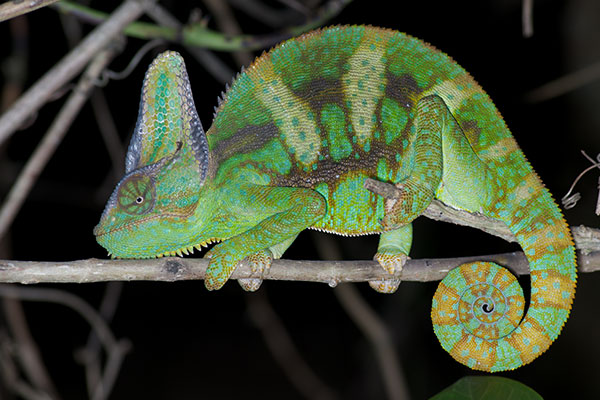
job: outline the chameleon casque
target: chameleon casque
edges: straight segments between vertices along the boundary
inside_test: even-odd
[[[455,359],[473,369],[500,371],[526,365],[547,349],[561,331],[571,308],[576,282],[576,262],[572,237],[560,211],[524,156],[489,97],[465,70],[443,53],[417,39],[393,30],[362,26],[338,26],[311,32],[285,42],[259,57],[237,77],[219,101],[211,128],[205,134],[197,115],[184,62],[176,52],[165,52],[156,58],[145,76],[138,119],[126,157],[126,173],[115,189],[94,232],[98,241],[113,257],[136,258],[182,255],[213,242],[219,242],[205,254],[211,258],[204,283],[209,290],[222,287],[241,260],[246,258],[259,278],[240,280],[243,287],[254,291],[260,284],[260,273],[285,251],[301,231],[308,228],[344,235],[381,234],[375,259],[391,274],[402,268],[411,247],[412,223],[435,198],[452,207],[478,213],[503,221],[514,234],[527,257],[531,271],[531,300],[525,317],[523,292],[513,276],[495,264],[484,262],[466,264],[450,272],[437,289],[432,306],[433,326],[441,344]],[[386,199],[364,188],[366,177],[395,185],[402,192],[398,199]],[[390,275],[390,279],[370,283],[378,290],[392,293],[400,282]]]

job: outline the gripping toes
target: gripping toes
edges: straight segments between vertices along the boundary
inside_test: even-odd
[[[209,265],[206,271],[205,278],[205,287],[209,290],[218,290],[225,284],[235,269],[242,258],[234,254],[223,249],[224,246],[217,245],[208,252],[206,253],[205,257],[210,259]]]
[[[385,278],[381,280],[377,280],[369,281],[369,285],[375,290],[381,293],[394,293],[399,287],[401,280],[394,277],[394,274],[401,271],[408,258],[406,254],[399,252],[388,252],[379,250],[375,255],[374,258],[390,276],[389,278]]]
[[[394,293],[397,289],[401,281],[393,275],[400,272],[408,259],[412,241],[412,224],[406,224],[396,229],[384,232],[380,235],[378,250],[374,258],[390,276],[380,280],[369,281],[369,285],[375,290],[381,293]]]
[[[238,282],[242,288],[246,291],[252,292],[258,290],[262,283],[264,274],[268,271],[271,265],[273,258],[270,250],[263,250],[245,257],[247,262],[248,262],[252,272],[252,277],[248,278],[238,279]]]

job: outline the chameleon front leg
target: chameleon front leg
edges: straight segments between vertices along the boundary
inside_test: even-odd
[[[250,267],[254,276],[251,278],[238,279],[238,282],[242,288],[246,291],[252,292],[258,290],[262,283],[263,279],[263,275],[267,272],[271,265],[273,259],[279,259],[296,238],[297,234],[282,242],[253,254],[251,254],[245,258],[250,263]]]
[[[374,258],[390,275],[401,269],[408,258],[412,240],[412,227],[410,223],[424,211],[433,199],[442,179],[443,169],[442,140],[443,136],[447,136],[449,129],[460,129],[457,124],[451,125],[454,121],[442,99],[438,96],[433,95],[422,98],[417,102],[414,135],[411,141],[413,146],[405,157],[414,157],[414,166],[410,172],[409,177],[395,186],[402,192],[398,198],[385,198],[385,212],[381,224],[385,232],[381,234],[378,250]],[[394,293],[400,283],[399,279],[391,277],[387,279],[369,282],[372,288],[383,293]]]
[[[326,214],[326,201],[319,193],[311,189],[302,188],[253,186],[246,190],[247,197],[261,200],[253,203],[248,203],[245,212],[252,213],[252,207],[256,207],[256,215],[262,215],[267,208],[273,212],[248,230],[214,246],[206,255],[210,260],[209,266],[206,272],[205,285],[209,290],[216,290],[223,286],[237,266],[240,261],[249,256],[251,261],[258,264],[255,268],[266,270],[270,264],[273,256],[279,257],[298,233],[312,225]],[[253,284],[249,284],[249,288],[253,289]]]

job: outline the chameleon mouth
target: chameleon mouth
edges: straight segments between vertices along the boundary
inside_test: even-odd
[[[138,258],[156,258],[176,256],[183,257],[184,255],[188,255],[193,254],[195,250],[201,251],[203,247],[207,247],[211,244],[220,242],[224,239],[216,238],[210,238],[205,241],[203,241],[194,245],[185,246],[181,248],[175,250],[167,251],[153,255],[151,255],[144,257],[135,257]],[[123,257],[118,256],[108,251],[108,255],[113,259],[118,259]]]
[[[130,224],[127,224],[111,228],[104,228],[101,226],[104,219],[101,220],[93,229],[93,234],[98,238],[106,235],[113,234],[117,232],[125,230],[130,229],[134,226],[159,218],[159,216],[150,216],[140,219]],[[112,217],[112,223],[115,219],[115,217]]]

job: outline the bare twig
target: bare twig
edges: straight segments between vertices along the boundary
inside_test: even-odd
[[[233,36],[242,34],[242,30],[234,16],[228,3],[221,0],[204,0],[204,4],[207,6],[217,25],[220,31],[227,35]],[[248,66],[252,61],[254,57],[250,51],[244,50],[240,50],[232,53],[232,56],[238,66]]]
[[[393,342],[387,327],[374,311],[370,307],[361,296],[355,286],[344,284],[335,288],[334,293],[350,317],[354,322],[367,337],[375,350],[378,361],[381,366],[381,370],[387,393],[387,398],[394,400],[404,400],[410,398],[404,378],[404,374],[402,370],[401,365],[396,355],[396,351],[392,343]]]
[[[114,383],[124,356],[128,351],[130,346],[127,340],[117,340],[104,320],[91,306],[80,298],[74,295],[64,291],[55,289],[26,287],[14,285],[0,284],[0,297],[15,299],[19,299],[25,301],[36,301],[60,304],[70,308],[75,311],[88,322],[96,334],[102,345],[107,353],[107,360],[102,380],[97,387],[91,399],[95,400],[105,399],[110,392]]]
[[[36,283],[41,282],[92,282],[122,280],[142,280],[165,281],[203,279],[208,263],[207,259],[191,259],[166,258],[147,260],[102,260],[94,259],[66,262],[0,261],[0,282]],[[265,275],[264,279],[281,280],[323,282],[333,286],[341,282],[359,282],[388,279],[389,275],[374,261],[330,261],[326,262],[312,261],[274,260],[272,268]],[[476,261],[492,261],[505,266],[518,275],[529,274],[529,267],[526,259],[522,252],[504,254],[443,259],[408,260],[401,272],[395,273],[397,278],[407,281],[433,281],[442,279],[448,271],[464,263]],[[488,233],[514,241],[514,237],[504,224],[475,213],[452,209],[435,200],[423,214],[430,218],[480,228]],[[580,252],[579,265],[579,272],[591,272],[600,270],[600,230],[586,227],[576,227],[572,229],[576,246]],[[232,275],[232,279],[248,278],[252,277],[252,272],[246,262],[242,262]],[[380,189],[370,187],[375,193]]]
[[[59,0],[32,0],[28,1],[18,0],[11,0],[0,4],[0,22],[25,14],[54,3]]]
[[[29,71],[27,67],[27,62],[29,58],[29,26],[27,18],[20,18],[7,22],[8,26],[11,32],[10,46],[7,40],[3,41],[3,46],[11,47],[13,52],[3,59],[0,65],[4,78],[0,102],[0,112],[2,112],[10,106],[21,94]]]
[[[364,300],[354,286],[343,284],[335,287],[334,292],[341,306],[368,340],[375,351],[376,357],[387,394],[389,399],[410,399],[408,388],[401,363],[396,355],[398,351],[394,345],[388,328],[378,315]],[[318,251],[320,258],[328,260],[342,259],[342,255],[333,238],[329,236],[324,236],[314,241]]]
[[[309,367],[298,351],[290,336],[277,315],[270,305],[263,291],[260,291],[251,295],[247,296],[248,310],[253,322],[260,330],[268,348],[273,356],[284,371],[286,375],[298,390],[307,399],[323,400],[334,399],[338,397]]]
[[[171,27],[166,27],[144,22],[137,22],[129,24],[123,33],[129,36],[144,39],[161,38],[187,45],[198,46],[215,50],[226,51],[235,51],[244,49],[251,50],[263,49],[290,37],[295,36],[321,26],[340,12],[344,8],[353,0],[329,0],[316,10],[314,14],[303,24],[265,35],[241,35],[233,37],[208,29],[204,23],[194,23],[186,25],[182,30]],[[75,3],[63,1],[54,5],[60,12],[71,13],[91,23],[99,23],[107,17],[105,13]]]
[[[439,201],[434,200],[422,215],[432,219],[445,222],[449,222],[460,225],[472,227],[501,238],[514,243],[516,239],[503,222],[483,215],[479,213],[470,213],[465,211],[452,208]],[[396,199],[401,194],[401,190],[389,183],[367,178],[364,184],[366,189],[387,199]]]
[[[47,302],[61,304],[70,308],[78,313],[90,324],[97,334],[104,347],[109,348],[117,346],[118,342],[104,321],[92,307],[80,298],[67,292],[57,289],[25,287],[16,285],[0,284],[0,296],[8,298],[18,299],[26,301],[34,301]]]
[[[142,13],[152,2],[151,0],[127,0],[104,23],[93,31],[76,47],[52,68],[12,105],[0,118],[0,145],[22,125],[25,120],[39,109],[53,94],[57,90],[78,73],[88,62],[94,56],[117,36],[128,23],[138,18]]]
[[[210,51],[196,46],[186,45],[185,48],[212,76],[222,83],[229,82],[234,74],[234,72],[222,61]],[[183,26],[169,11],[157,4],[156,6],[149,9],[147,13],[149,17],[161,25],[167,27],[173,28],[178,30],[182,30]]]
[[[533,0],[522,0],[522,26],[523,36],[526,38],[533,36]]]
[[[532,103],[539,103],[565,94],[587,85],[599,79],[600,79],[600,62],[597,62],[588,66],[567,74],[561,77],[551,81],[537,88],[532,90],[525,94],[525,101]]]
[[[80,357],[80,361],[84,364],[86,373],[86,381],[90,398],[99,390],[104,391],[104,385],[102,385],[101,348],[98,338],[93,328],[88,338],[87,344],[79,353]],[[123,282],[109,282],[106,286],[102,301],[99,309],[99,313],[103,320],[109,324],[112,320],[117,308],[120,297],[123,287]]]
[[[68,128],[89,96],[90,91],[100,73],[110,61],[114,55],[114,47],[99,53],[90,65],[74,91],[69,98],[46,134],[32,155],[7,196],[0,212],[0,241],[7,231],[28,194],[38,177],[64,136]]]
[[[17,357],[24,373],[30,383],[37,392],[42,393],[49,398],[56,400],[60,398],[57,393],[56,389],[44,364],[37,344],[31,334],[21,302],[15,299],[4,298],[2,302],[4,314],[13,339]]]
[[[596,168],[600,169],[600,154],[597,155],[597,160],[595,160],[586,154],[586,152],[582,150],[582,154],[593,164],[587,168],[578,175],[572,184],[568,192],[562,197],[561,202],[566,209],[573,208],[581,198],[580,193],[571,194],[579,180],[588,172]],[[596,215],[600,215],[600,192],[598,197],[595,211]],[[600,177],[598,185],[598,189],[600,189]]]
[[[162,281],[199,280],[204,279],[209,259],[176,258],[169,257],[165,258],[142,260],[109,260],[91,259],[61,262],[49,262],[0,260],[0,282],[31,284],[36,283],[82,283],[116,281]],[[376,261],[369,260],[347,261],[319,261],[285,260],[273,260],[272,268],[265,274],[264,279],[328,283],[331,287],[343,282],[364,282],[390,278]],[[440,280],[452,269],[464,263],[478,261],[493,261],[508,268],[517,275],[529,274],[528,262],[521,251],[501,254],[451,258],[427,259],[414,259],[408,260],[402,271],[394,276],[404,281],[418,281],[423,282]],[[600,271],[600,251],[579,255],[578,271],[582,273]],[[255,277],[247,264],[243,261],[232,275],[232,279],[238,279]]]
[[[262,25],[272,27],[280,27],[293,25],[298,19],[298,12],[293,9],[287,8],[277,9],[268,5],[261,1],[257,0],[229,0],[229,3],[234,7],[260,22]]]
[[[102,91],[98,90],[92,93],[90,100],[96,119],[100,133],[112,163],[113,184],[118,181],[119,176],[122,172],[125,156],[123,146],[120,140],[114,119],[110,111],[107,100]]]

